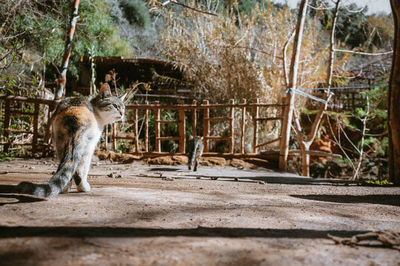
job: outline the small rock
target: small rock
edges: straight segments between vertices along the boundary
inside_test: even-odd
[[[174,181],[174,178],[169,176],[166,176],[164,179],[164,180],[169,181]]]
[[[240,180],[236,177],[235,176],[234,181],[238,181]]]
[[[211,177],[211,180],[217,180],[219,178],[217,177]]]
[[[109,174],[108,173],[107,177],[114,178],[121,178],[122,176],[116,172],[113,172]]]
[[[264,184],[267,184],[263,181],[259,181],[258,184],[266,185]]]

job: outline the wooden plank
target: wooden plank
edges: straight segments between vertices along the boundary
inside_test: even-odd
[[[10,114],[10,100],[6,98],[5,103],[5,110],[4,123],[3,127],[4,127],[3,135],[6,142],[6,144],[4,144],[4,147],[3,149],[7,154],[8,150],[9,146],[10,146],[9,138]]]
[[[160,141],[158,142],[170,140],[179,141],[180,139],[180,137],[157,137],[156,140]]]
[[[211,117],[213,118],[208,118],[209,121],[232,121],[234,120],[230,117]],[[232,107],[231,108],[232,110]]]
[[[185,144],[186,136],[186,126],[185,111],[183,108],[179,108],[178,111],[178,116],[179,122],[178,126],[179,136],[179,147],[178,149],[179,153],[185,153],[186,148]],[[183,105],[185,103],[181,102],[180,101],[179,105]]]
[[[192,114],[192,134],[193,136],[197,136],[197,109],[193,109]],[[194,99],[192,105],[196,106],[197,105],[197,101],[195,100]]]
[[[161,129],[160,125],[160,121],[161,111],[159,107],[159,102],[156,102],[156,107],[154,108],[155,116],[154,114],[155,124],[155,152],[161,152],[161,148],[160,133]]]
[[[149,120],[148,122],[149,116],[149,109],[145,109],[145,118],[144,116],[145,122],[145,152],[149,152]]]
[[[32,147],[32,153],[36,153],[37,151],[38,137],[39,119],[39,110],[40,106],[39,103],[35,103],[34,105],[34,109],[33,126],[33,130]]]
[[[135,137],[121,136],[116,136],[113,138],[118,139],[133,140],[135,140]]]
[[[117,124],[113,123],[111,128],[112,138],[113,151],[116,151],[117,149],[117,137],[116,139],[117,135],[116,125]]]
[[[309,154],[312,156],[327,157],[338,158],[342,158],[342,155],[338,154],[335,154],[321,151],[315,150],[304,151],[302,150],[289,150],[289,154],[293,154],[297,153],[302,154],[304,153]]]
[[[153,120],[156,122],[162,124],[178,124],[181,122],[179,121],[162,120]]]
[[[261,144],[259,144],[257,146],[258,149],[259,147],[267,145],[280,140],[282,138],[280,137],[277,138]]]
[[[202,137],[208,140],[222,140],[231,141],[231,137],[227,137],[215,136],[209,136],[205,137]]]
[[[241,138],[240,142],[241,144],[240,149],[240,153],[243,154],[245,153],[245,130],[246,112],[246,108],[245,106],[240,108],[242,108],[242,110],[241,115],[242,113],[241,122]],[[246,104],[246,99],[243,99],[242,102],[244,104]]]
[[[253,153],[257,153],[258,149],[257,147],[258,137],[258,128],[259,110],[259,105],[254,105],[253,110]],[[256,99],[255,103],[258,104],[260,100],[258,99]]]
[[[232,99],[230,99],[230,103],[232,106],[229,110],[229,121],[230,119],[229,126],[229,132],[230,136],[229,147],[229,153],[233,153],[234,151],[234,100]]]
[[[257,121],[261,121],[261,122],[265,121],[280,120],[283,118],[281,117],[270,117],[268,118],[258,118]]]
[[[50,100],[46,99],[36,98],[30,98],[21,96],[5,95],[0,95],[0,100],[18,101],[34,103],[49,105],[54,105],[58,103],[59,101]]]
[[[205,108],[203,114],[204,112],[203,119],[203,141],[204,147],[203,152],[208,152],[208,140],[210,123],[209,118],[209,109],[207,108]],[[207,107],[209,105],[209,101],[208,100],[204,100],[203,103],[203,107]]]
[[[135,151],[138,152],[139,152],[139,144],[138,127],[138,109],[135,109],[134,112],[134,130],[133,134],[134,132],[135,147]]]
[[[262,103],[258,102],[260,103],[251,103],[243,104],[239,103],[235,104],[217,104],[199,105],[197,106],[190,104],[182,106],[185,110],[191,110],[195,109],[198,110],[207,109],[232,108],[230,107],[239,108],[244,107],[248,108],[252,108],[256,106],[261,107],[267,108],[271,107],[282,108],[286,106],[286,104],[270,104]],[[147,105],[145,104],[139,104],[135,105],[127,105],[125,106],[127,110],[131,110],[138,109],[140,110],[153,109],[158,106],[151,104]],[[177,108],[176,106],[162,105],[161,104],[160,108],[164,110],[176,110]]]

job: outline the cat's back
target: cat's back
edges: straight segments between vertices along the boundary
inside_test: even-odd
[[[72,97],[64,99],[60,102],[54,115],[53,125],[56,129],[61,130],[65,129],[69,133],[75,133],[78,129],[82,128],[82,129],[95,126],[96,124],[96,120],[91,103],[84,98],[80,97]]]

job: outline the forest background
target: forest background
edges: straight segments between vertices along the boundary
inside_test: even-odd
[[[281,102],[287,82],[284,64],[284,49],[295,27],[298,12],[284,5],[271,3],[267,1],[182,1],[185,7],[173,1],[166,2],[135,0],[90,0],[81,2],[79,8],[79,18],[74,39],[72,56],[68,74],[68,82],[77,80],[79,59],[82,55],[99,56],[146,57],[170,60],[176,63],[192,86],[193,97],[197,99],[209,99],[214,102],[226,102],[232,98],[238,101],[242,99],[252,100],[256,98],[273,103]],[[343,160],[330,165],[314,163],[312,175],[339,175],[336,165],[345,163],[354,172],[355,165],[361,160],[366,174],[382,179],[387,176],[385,160],[387,156],[386,95],[390,69],[390,55],[366,56],[354,52],[378,53],[392,51],[393,35],[393,22],[390,14],[378,14],[366,15],[367,9],[343,1],[339,10],[335,36],[336,48],[352,52],[335,53],[333,86],[357,85],[356,81],[358,76],[366,74],[376,87],[364,92],[370,102],[365,104],[370,110],[359,108],[350,112],[327,112],[327,122],[331,121],[344,129],[333,136],[338,138],[352,135],[347,144],[337,143],[340,147],[339,152],[345,155]],[[52,1],[5,0],[0,3],[0,93],[35,97],[43,93],[43,88],[54,88],[57,84],[72,7],[71,1],[64,0]],[[310,5],[305,28],[299,68],[298,87],[305,88],[325,87],[329,63],[329,50],[334,2],[313,0]],[[312,105],[303,97],[296,97],[296,112],[304,119],[312,119],[313,114]],[[322,123],[321,131],[329,132],[328,123]],[[291,46],[287,46],[287,54],[291,55]],[[363,128],[371,129],[367,134],[363,133]],[[297,146],[295,139],[291,144]]]

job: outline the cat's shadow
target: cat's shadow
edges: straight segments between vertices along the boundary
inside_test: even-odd
[[[11,204],[27,203],[44,201],[47,199],[30,195],[20,194],[18,194],[17,187],[16,185],[0,185],[0,206]]]

